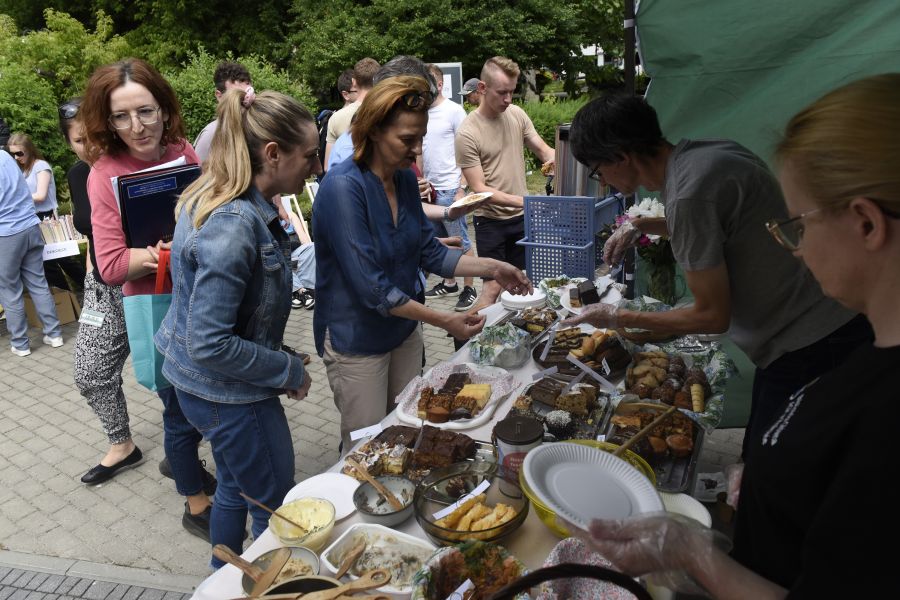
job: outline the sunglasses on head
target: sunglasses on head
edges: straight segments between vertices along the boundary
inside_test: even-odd
[[[411,92],[406,94],[401,97],[401,101],[408,107],[414,109],[423,106],[428,107],[433,103],[434,97],[429,91],[419,93],[417,92]]]
[[[25,155],[25,151],[9,151],[9,155],[10,154],[14,157],[22,157]]]
[[[59,114],[61,118],[66,119],[73,119],[78,113],[79,109],[79,105],[71,104],[67,103],[60,106],[59,109]]]

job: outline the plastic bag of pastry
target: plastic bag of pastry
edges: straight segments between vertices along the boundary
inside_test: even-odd
[[[530,357],[530,335],[525,331],[507,323],[502,325],[485,327],[481,333],[470,341],[470,349],[473,361],[481,365],[491,365],[503,368],[515,368],[525,363]]]

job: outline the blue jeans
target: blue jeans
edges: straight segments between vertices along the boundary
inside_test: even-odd
[[[296,291],[301,288],[306,289],[315,289],[315,272],[316,268],[314,243],[301,245],[301,246],[292,251],[291,257],[292,261],[297,261],[297,266],[292,271],[293,284],[292,291]]]
[[[211,544],[224,544],[240,555],[249,504],[239,495],[240,491],[272,508],[280,506],[285,496],[294,485],[295,460],[292,439],[287,420],[279,399],[275,397],[256,402],[237,404],[211,402],[181,390],[176,390],[179,401],[187,418],[210,443],[215,461],[218,485],[213,504],[210,526]],[[252,520],[252,535],[257,539],[268,526],[269,513],[251,504],[249,510]],[[210,564],[215,568],[221,567],[224,563],[213,556]]]
[[[165,455],[170,464],[178,493],[184,496],[199,494],[203,488],[203,467],[198,455],[198,446],[203,436],[188,420],[182,410],[174,387],[169,387],[156,392],[164,406],[163,414],[164,446]]]
[[[34,303],[37,314],[43,325],[43,334],[53,337],[60,337],[62,333],[53,298],[49,290],[44,271],[43,256],[44,243],[38,224],[23,231],[9,236],[0,236],[0,305],[4,307],[12,347],[19,350],[29,349],[28,325],[25,312],[24,289],[27,289]]]
[[[468,236],[466,220],[465,216],[449,222],[442,221],[434,221],[433,223],[439,237],[449,236],[458,236],[462,238],[462,247],[465,253],[471,248],[471,242]],[[435,201],[437,205],[444,207],[450,206],[453,202],[458,189],[451,190],[436,190]]]

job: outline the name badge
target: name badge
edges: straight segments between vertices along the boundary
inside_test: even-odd
[[[103,324],[105,318],[105,314],[88,308],[83,308],[79,320],[80,323],[92,326],[99,327]]]

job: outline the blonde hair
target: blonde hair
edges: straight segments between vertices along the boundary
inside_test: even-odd
[[[14,146],[20,146],[25,150],[27,161],[26,165],[20,165],[20,169],[24,172],[29,172],[36,161],[43,158],[42,154],[38,151],[31,137],[25,133],[17,132],[11,135],[7,142],[7,147]]]
[[[484,64],[479,78],[487,84],[493,83],[493,75],[499,70],[509,77],[517,80],[520,74],[520,69],[516,62],[506,57],[496,56],[487,60]]]
[[[250,107],[243,107],[246,90],[235,88],[225,93],[217,108],[218,126],[211,143],[210,152],[203,174],[183,192],[176,207],[176,218],[185,210],[191,214],[194,227],[199,228],[214,210],[240,196],[247,191],[252,183],[252,178],[263,170],[262,149],[268,142],[274,142],[284,151],[289,151],[306,141],[302,124],[314,122],[312,115],[296,100],[279,92],[267,91],[257,94]]]
[[[900,100],[900,74],[892,73],[868,77],[843,86],[825,95],[793,117],[786,126],[783,140],[776,146],[776,159],[783,165],[787,165],[821,208],[830,209],[845,208],[854,197],[866,197],[893,213],[900,212]]]
[[[390,125],[400,112],[413,112],[426,113],[433,100],[429,84],[424,78],[416,76],[396,76],[384,80],[377,84],[366,96],[355,115],[351,130],[354,152],[353,158],[358,163],[366,163],[370,160],[373,150],[373,143],[369,136],[374,130]],[[403,99],[409,94],[417,94],[425,101],[415,107],[408,106]]]

